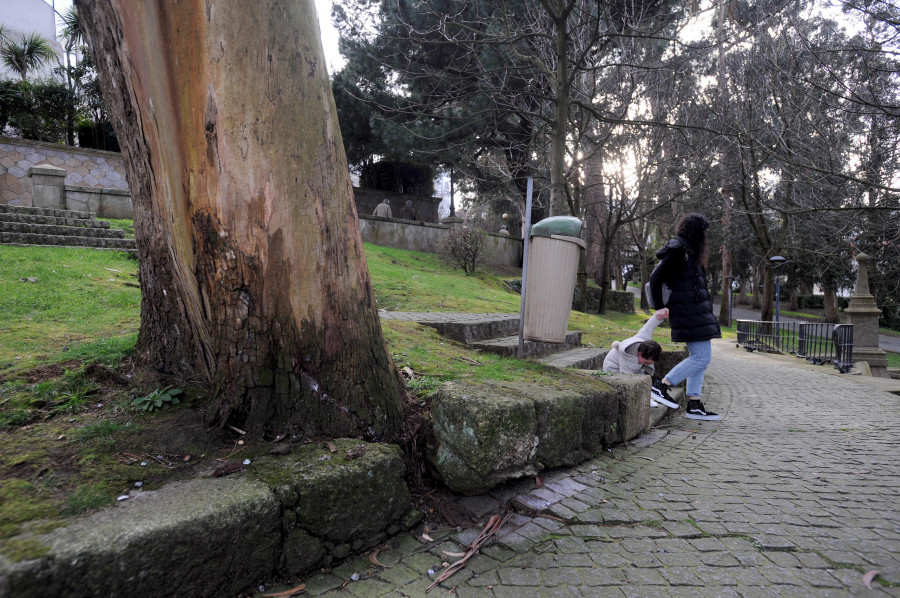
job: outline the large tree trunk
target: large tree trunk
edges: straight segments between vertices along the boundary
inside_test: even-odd
[[[76,0],[125,158],[134,204],[142,290],[141,324],[137,350],[140,362],[167,374],[196,378],[210,388],[210,420],[254,431],[388,437],[400,429],[402,384],[386,351],[376,311],[312,0],[184,1]]]

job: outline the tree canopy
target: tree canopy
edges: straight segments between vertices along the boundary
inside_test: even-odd
[[[670,232],[678,213],[701,210],[715,223],[708,270],[720,284],[726,275],[735,275],[749,291],[763,284],[763,317],[771,314],[773,277],[767,259],[777,254],[788,256],[788,287],[809,293],[815,286],[828,295],[853,284],[853,255],[860,250],[873,256],[872,286],[888,320],[897,318],[900,242],[897,73],[898,9],[890,3],[816,0],[719,0],[708,2],[537,0],[470,2],[451,0],[338,0],[333,13],[348,66],[334,80],[357,110],[366,110],[370,148],[378,144],[454,166],[461,180],[487,209],[523,208],[524,179],[535,176],[537,201],[550,214],[568,212],[586,219],[589,247],[588,273],[603,285],[620,278],[629,260],[645,261]]]

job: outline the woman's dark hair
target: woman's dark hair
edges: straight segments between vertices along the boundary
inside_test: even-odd
[[[682,216],[676,223],[676,235],[687,240],[691,250],[696,254],[701,264],[706,264],[706,232],[709,227],[709,222],[702,214],[696,213],[690,213]]]

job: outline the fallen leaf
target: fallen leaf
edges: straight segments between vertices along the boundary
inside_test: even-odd
[[[432,542],[434,541],[432,537],[427,534],[423,533],[422,536],[423,539],[428,542]]]
[[[273,598],[284,598],[288,597],[293,596],[304,591],[306,587],[305,584],[300,584],[294,588],[284,591],[275,593],[271,593],[263,594],[263,596]]]
[[[452,552],[442,551],[442,554],[449,557],[458,558],[465,556],[465,553],[458,553]]]
[[[367,447],[364,445],[359,445],[349,450],[348,450],[345,456],[345,459],[352,460],[360,457],[366,453]]]
[[[410,380],[414,380],[416,376],[412,369],[407,366],[402,368],[402,372],[406,374],[406,375]]]
[[[190,461],[191,457],[190,455],[186,455],[183,459],[184,462]]]
[[[535,490],[544,486],[544,482],[542,477],[539,476],[535,478]]]
[[[284,439],[285,438],[285,434],[278,434],[273,440],[273,442],[278,442]]]
[[[337,449],[336,445],[330,442],[326,442],[324,443],[331,453],[333,453],[337,451]]]
[[[289,444],[280,444],[273,447],[269,452],[274,455],[286,455],[292,452],[293,446]]]
[[[221,477],[235,473],[243,470],[243,466],[234,464],[236,465],[227,465],[219,468],[214,471],[213,474],[214,477]]]
[[[872,582],[881,572],[877,570],[870,570],[864,574],[862,581],[865,586],[870,589],[872,588]]]
[[[230,429],[241,435],[246,435],[247,432],[240,429],[236,427],[232,426],[228,426]]]
[[[385,568],[390,568],[390,566],[382,563],[376,558],[381,549],[377,549],[369,555],[369,561],[373,564]]]

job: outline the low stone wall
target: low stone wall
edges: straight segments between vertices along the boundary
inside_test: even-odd
[[[29,169],[35,166],[50,165],[63,169],[65,173],[64,185],[100,189],[128,189],[123,158],[120,153],[103,151],[7,137],[0,137],[0,204],[28,206],[33,206],[32,186],[28,176]]]
[[[609,290],[607,310],[624,313],[635,313],[634,300],[630,292]],[[588,300],[583,313],[597,313],[599,306],[600,289],[592,287],[588,287]],[[521,293],[521,279],[509,279],[504,281],[508,288],[517,293]],[[577,309],[580,301],[580,292],[578,286],[576,285],[573,296],[572,305],[572,309]]]
[[[440,222],[439,211],[439,206],[442,200],[441,198],[406,195],[386,191],[364,188],[354,188],[354,198],[358,214],[363,215],[372,215],[377,205],[385,199],[389,202],[394,218],[399,217],[401,208],[405,205],[405,201],[411,201],[416,215],[416,221],[436,224]]]
[[[609,289],[607,296],[607,310],[624,313],[635,313],[634,300],[634,295],[627,291],[620,291]],[[601,289],[594,287],[587,287],[587,300],[585,306],[585,313],[597,313],[599,308]],[[578,305],[580,298],[579,290],[576,285],[575,294],[573,301],[573,305]]]
[[[65,185],[66,207],[70,210],[92,212],[103,218],[132,219],[134,214],[130,191],[118,189],[99,189],[77,186]]]
[[[442,237],[451,227],[447,225],[418,222],[396,219],[389,219],[359,214],[359,222],[364,241],[377,245],[419,251],[429,253],[436,253],[438,243]],[[522,260],[522,240],[488,232],[488,263],[520,267]]]

